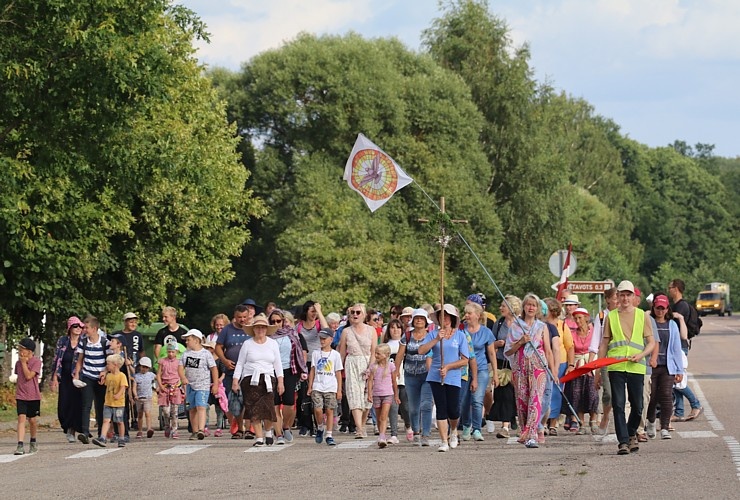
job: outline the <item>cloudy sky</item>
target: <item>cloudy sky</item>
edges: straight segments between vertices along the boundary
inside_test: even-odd
[[[740,91],[731,89],[740,82],[740,0],[489,0],[491,12],[507,21],[515,44],[529,42],[531,49],[531,64],[538,80],[548,82],[574,96],[583,97],[595,107],[597,113],[613,119],[631,138],[652,146],[663,146],[678,138],[693,145],[698,142],[715,144],[715,154],[731,157],[740,156]],[[237,69],[254,55],[292,39],[300,32],[342,34],[352,30],[369,38],[395,36],[412,49],[418,51],[421,32],[439,15],[438,0],[176,0],[198,13],[208,26],[212,43],[199,45],[198,57],[206,64]]]

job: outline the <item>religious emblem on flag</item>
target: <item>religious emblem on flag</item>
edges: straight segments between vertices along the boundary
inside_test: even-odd
[[[371,141],[362,134],[359,134],[346,164],[343,178],[348,183],[350,187],[361,195],[372,212],[378,209],[390,199],[394,193],[413,181],[400,167],[395,161]]]

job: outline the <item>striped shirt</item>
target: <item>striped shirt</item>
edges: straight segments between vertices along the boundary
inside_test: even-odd
[[[102,337],[95,344],[88,337],[82,337],[76,349],[76,355],[84,354],[81,376],[94,380],[98,379],[101,372],[106,369],[106,352],[103,343],[104,341]]]

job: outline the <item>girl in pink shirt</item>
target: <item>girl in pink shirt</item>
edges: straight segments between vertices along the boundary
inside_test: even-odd
[[[387,442],[385,432],[390,408],[393,402],[400,405],[400,400],[398,396],[398,390],[396,374],[396,368],[393,362],[390,358],[391,350],[388,344],[384,343],[377,346],[375,350],[375,360],[368,369],[367,374],[367,383],[368,401],[372,402],[376,412],[380,434],[378,440],[378,445],[381,449],[387,447]]]

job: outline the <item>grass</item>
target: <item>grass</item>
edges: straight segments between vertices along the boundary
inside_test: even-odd
[[[15,396],[15,384],[9,383],[0,384],[0,422],[6,423],[16,421],[17,419]],[[58,394],[47,390],[42,392],[41,409],[41,420],[40,424],[43,426],[45,422],[56,421]]]

